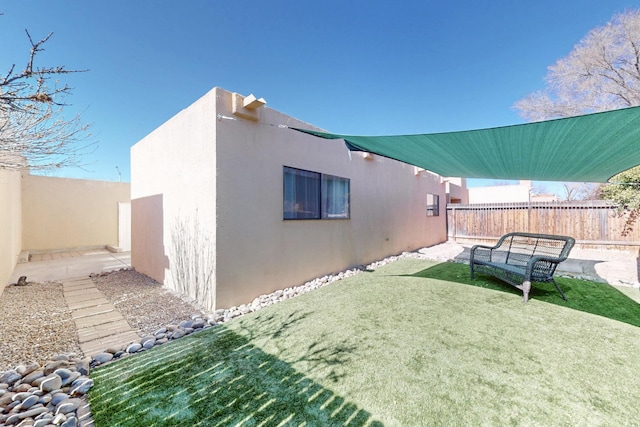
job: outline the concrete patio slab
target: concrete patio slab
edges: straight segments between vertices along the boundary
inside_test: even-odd
[[[56,280],[61,281],[72,278],[88,278],[89,274],[106,272],[131,267],[131,256],[130,252],[112,253],[105,250],[102,253],[96,253],[86,254],[74,257],[53,259],[18,264],[10,278],[9,283],[15,283],[20,276],[27,276],[29,281],[40,282],[51,281]]]

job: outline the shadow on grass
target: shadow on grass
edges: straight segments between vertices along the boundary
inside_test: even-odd
[[[555,279],[568,298],[564,301],[552,283],[533,283],[530,294],[530,298],[609,318],[636,326],[640,326],[640,304],[639,304],[608,284],[570,278],[556,277]],[[460,283],[505,292],[522,295],[518,289],[489,275],[476,273],[476,280],[471,279],[468,264],[445,262],[433,266],[408,276],[409,277],[428,278]]]
[[[91,376],[96,383],[90,392],[90,402],[96,426],[198,426],[276,426],[283,425],[375,427],[384,426],[381,422],[372,420],[371,414],[295,370],[291,364],[263,351],[251,342],[258,335],[266,334],[262,338],[284,334],[288,327],[303,319],[305,314],[292,314],[286,321],[273,328],[273,318],[265,316],[259,320],[260,328],[246,336],[221,326],[204,331],[93,371]],[[323,347],[320,340],[307,348],[293,363],[303,361],[313,369],[328,370],[327,378],[336,381],[340,376],[339,365],[346,362],[351,349],[347,346],[334,348]]]

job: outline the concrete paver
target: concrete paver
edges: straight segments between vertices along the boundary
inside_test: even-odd
[[[120,346],[140,339],[140,337],[130,326],[119,311],[108,301],[89,276],[92,273],[100,273],[130,267],[131,263],[129,252],[112,253],[105,250],[93,249],[88,251],[74,251],[32,255],[30,263],[17,264],[9,283],[15,282],[19,276],[27,276],[29,281],[40,282],[56,280],[63,284],[63,292],[67,305],[71,311],[77,330],[80,347],[85,356],[92,356],[116,345]]]
[[[71,278],[63,281],[63,292],[68,306],[72,312],[72,317],[75,322],[80,347],[84,354],[92,356],[105,350],[111,345],[120,345],[139,340],[139,335],[132,330],[130,326],[118,310],[104,296],[95,286],[92,279],[87,277]]]

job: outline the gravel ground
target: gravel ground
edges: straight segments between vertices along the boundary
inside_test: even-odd
[[[35,361],[41,364],[58,354],[71,352],[80,353],[75,324],[71,317],[71,313],[66,304],[63,295],[62,284],[53,282],[30,283],[26,286],[7,286],[0,296],[0,371],[5,371],[13,368],[17,365]]]
[[[105,296],[122,314],[134,331],[143,336],[151,333],[168,324],[176,324],[183,320],[191,319],[194,314],[205,314],[195,303],[182,298],[149,277],[131,270],[122,270],[93,277],[96,286]]]
[[[7,286],[0,296],[0,372],[35,361],[41,364],[60,354],[75,353],[82,354],[78,344],[76,327],[63,296],[62,284],[54,282],[31,283],[26,286]],[[131,270],[123,270],[93,277],[97,287],[114,306],[120,311],[134,331],[138,332],[141,336],[152,333],[159,328],[168,324],[177,324],[182,320],[191,319],[193,314],[204,314],[195,303],[182,298],[148,277]]]

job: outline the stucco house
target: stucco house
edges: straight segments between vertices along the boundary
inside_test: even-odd
[[[132,262],[136,270],[196,299],[209,309],[224,308],[250,302],[256,296],[391,255],[446,241],[446,190],[453,184],[440,176],[397,161],[366,153],[349,153],[341,141],[325,140],[289,129],[295,127],[320,130],[308,124],[264,106],[264,100],[215,88],[131,147]],[[466,191],[453,185],[460,196]]]

